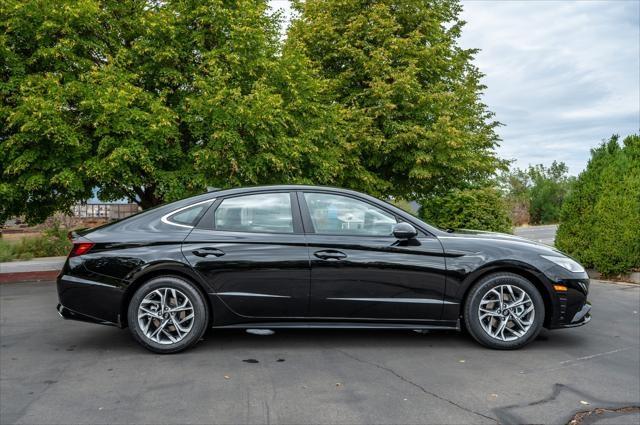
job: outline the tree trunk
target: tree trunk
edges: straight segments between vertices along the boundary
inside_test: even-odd
[[[144,210],[157,206],[163,203],[165,201],[160,197],[155,194],[156,185],[150,185],[143,188],[134,188],[134,190],[137,195],[136,203]]]

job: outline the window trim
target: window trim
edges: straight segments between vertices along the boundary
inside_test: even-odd
[[[397,224],[401,222],[408,222],[404,218],[389,210],[388,209],[357,196],[347,193],[318,190],[303,190],[301,191],[297,191],[298,200],[302,213],[304,229],[306,234],[324,236],[343,237],[347,237],[386,238],[393,238],[393,235],[379,235],[357,234],[329,233],[321,233],[317,232],[313,223],[308,205],[305,197],[305,193],[317,193],[345,197],[367,204],[380,210],[394,217]],[[421,231],[419,229],[419,237]],[[413,225],[410,221],[409,223]]]
[[[214,204],[200,220],[196,227],[201,230],[223,233],[257,234],[266,235],[299,235],[304,233],[301,221],[301,215],[295,192],[289,190],[276,189],[267,191],[261,190],[253,192],[244,192],[218,198]],[[288,194],[290,201],[290,210],[292,218],[292,222],[293,232],[269,232],[247,231],[234,231],[215,228],[215,214],[220,206],[225,200],[235,198],[256,195],[266,195],[269,194]]]
[[[196,227],[201,217],[205,214],[208,209],[206,206],[200,214],[196,217],[194,225],[188,225],[175,222],[171,221],[170,219],[172,216],[185,210],[202,204],[209,203],[213,203],[217,198],[212,198],[182,207],[172,211],[166,214],[161,217],[161,222],[166,224],[185,228],[192,229]]]

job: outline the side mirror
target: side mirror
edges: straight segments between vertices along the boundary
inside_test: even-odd
[[[417,237],[418,233],[414,226],[410,224],[405,222],[397,223],[393,228],[393,234],[396,239],[401,240],[409,240]]]

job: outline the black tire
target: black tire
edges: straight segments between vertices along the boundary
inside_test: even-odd
[[[202,337],[208,327],[209,319],[208,309],[202,294],[192,283],[179,277],[171,276],[160,276],[150,280],[137,289],[129,304],[127,318],[130,331],[133,337],[140,345],[153,352],[163,354],[176,353],[184,350],[196,344]],[[193,322],[189,331],[178,342],[160,343],[149,338],[144,332],[138,319],[138,309],[145,297],[154,291],[162,288],[175,289],[190,301],[193,311]]]
[[[539,291],[530,281],[519,275],[505,272],[488,275],[479,280],[472,288],[466,300],[463,313],[465,327],[475,340],[487,347],[494,349],[508,350],[521,348],[534,340],[542,329],[545,315],[545,308],[543,299]],[[530,298],[534,307],[533,322],[524,334],[511,341],[506,341],[493,337],[483,328],[479,315],[480,302],[489,291],[502,285],[510,285],[518,288],[525,292]]]

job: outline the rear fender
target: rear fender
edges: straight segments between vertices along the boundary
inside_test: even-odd
[[[175,261],[160,261],[146,264],[134,270],[125,278],[126,286],[122,299],[122,304],[120,310],[120,318],[119,322],[125,327],[127,323],[127,312],[130,301],[137,289],[147,281],[155,277],[165,275],[171,275],[181,277],[192,282],[201,293],[210,311],[210,318],[213,318],[213,311],[208,294],[211,290],[206,282],[188,265]]]

